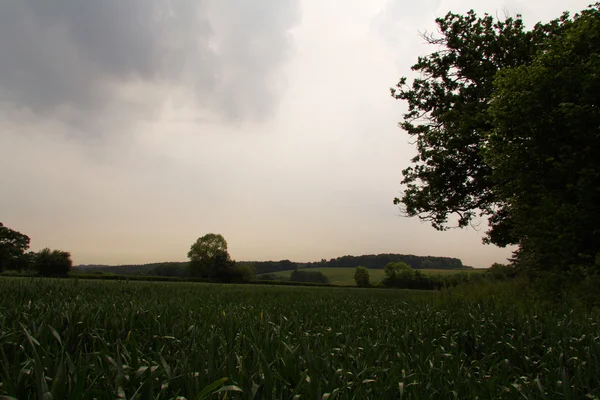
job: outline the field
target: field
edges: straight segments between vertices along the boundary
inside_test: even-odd
[[[325,268],[307,268],[302,270],[309,271],[320,271],[327,277],[331,284],[345,286],[354,286],[355,284],[354,278],[355,268],[347,268],[327,267]],[[486,271],[485,269],[463,270],[435,269],[420,269],[419,271],[425,274],[440,275],[446,275],[458,273],[482,273]],[[385,276],[384,269],[369,269],[370,279],[373,284],[380,282]],[[282,271],[274,272],[274,274],[284,279],[289,279],[291,275],[292,271]]]
[[[322,288],[184,283],[63,280],[0,277],[0,397],[51,399],[182,399],[226,398],[235,399],[385,399],[598,398],[600,394],[600,340],[597,314],[581,314],[490,297],[476,302],[456,294],[394,290],[346,288]]]

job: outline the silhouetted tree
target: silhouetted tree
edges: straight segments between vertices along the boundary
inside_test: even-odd
[[[243,267],[236,268],[236,263],[231,259],[227,249],[227,243],[222,235],[209,233],[200,238],[192,245],[188,254],[190,261],[189,267],[191,275],[197,277],[206,278],[221,282],[230,282],[240,280],[253,279],[254,271],[248,267]]]
[[[30,239],[28,236],[4,226],[1,222],[0,224],[0,271],[11,269],[26,269],[29,263],[29,258],[25,253],[29,247]]]
[[[48,247],[36,253],[34,257],[34,266],[37,272],[42,276],[63,277],[68,275],[72,267],[72,260],[69,252],[58,250],[50,250]]]

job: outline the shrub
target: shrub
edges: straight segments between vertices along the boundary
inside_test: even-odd
[[[45,248],[36,254],[34,260],[34,266],[36,271],[43,276],[54,276],[56,277],[67,276],[72,266],[72,260],[69,252],[58,250],[50,250],[49,248]]]
[[[367,268],[363,266],[358,266],[356,269],[354,276],[354,279],[358,287],[369,287],[370,285],[370,279],[369,272]]]
[[[329,279],[320,271],[305,271],[297,269],[292,272],[291,277],[291,281],[300,282],[328,283],[329,283]]]

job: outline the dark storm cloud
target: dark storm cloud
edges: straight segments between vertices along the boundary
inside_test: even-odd
[[[0,103],[28,108],[37,113],[51,114],[62,106],[93,112],[119,100],[118,85],[137,82],[186,87],[194,93],[202,106],[212,109],[226,118],[266,117],[277,100],[279,89],[276,73],[290,46],[287,32],[298,20],[298,6],[295,0],[271,0],[258,2],[247,0],[103,0],[95,1],[67,0],[4,0],[0,5]]]

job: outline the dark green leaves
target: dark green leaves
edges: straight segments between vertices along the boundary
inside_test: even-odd
[[[24,263],[25,265],[27,261],[25,258],[25,251],[29,248],[30,238],[27,236],[19,232],[9,228],[0,223],[0,271],[7,269],[21,269]]]
[[[530,31],[525,29],[520,18],[496,21],[489,15],[479,18],[471,11],[465,15],[449,14],[437,22],[442,37],[424,36],[438,51],[419,59],[412,69],[421,74],[409,86],[403,77],[391,95],[408,103],[408,111],[399,125],[415,138],[418,154],[403,172],[404,193],[393,202],[402,206],[407,215],[430,221],[435,228],[442,230],[454,225],[465,228],[477,217],[487,218],[490,228],[484,241],[501,246],[518,243],[517,259],[525,267],[578,271],[580,267],[589,271],[600,269],[595,261],[600,253],[600,213],[597,206],[600,202],[600,140],[600,52],[600,4],[570,18],[567,14],[547,24],[538,24]]]
[[[529,64],[501,71],[495,79],[496,95],[490,109],[495,129],[490,132],[484,153],[485,161],[492,168],[497,194],[510,203],[509,213],[514,223],[514,232],[521,240],[521,254],[527,257],[531,267],[579,272],[579,267],[592,268],[600,248],[600,214],[598,207],[600,198],[600,9],[592,8],[563,22],[561,34],[550,37],[548,50],[540,54]]]

